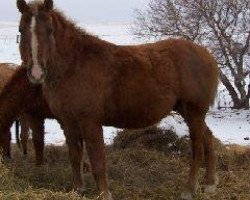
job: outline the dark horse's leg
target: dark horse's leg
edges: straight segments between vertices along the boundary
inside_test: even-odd
[[[78,192],[82,194],[86,192],[85,183],[82,175],[83,173],[83,138],[80,130],[77,124],[78,123],[69,123],[69,120],[63,122],[63,124],[61,123],[66,138],[66,142],[68,147],[69,152],[69,156],[71,164],[73,180],[73,185],[74,189]]]
[[[0,138],[1,139],[2,153],[5,160],[10,160],[11,158],[11,134],[10,130],[6,130],[8,131],[2,133],[2,134],[5,138],[4,139]]]
[[[99,199],[104,200],[112,200],[112,196],[108,189],[107,172],[106,165],[105,152],[104,147],[103,132],[101,124],[92,122],[88,120],[89,121],[84,121],[80,124],[86,145],[86,147],[91,165],[92,169],[92,173],[94,177],[97,184],[98,189],[100,193]]]
[[[20,118],[21,132],[20,134],[21,142],[23,153],[24,156],[27,156],[27,144],[29,136],[29,126],[26,118],[22,115]]]
[[[35,151],[36,159],[36,164],[37,166],[45,164],[44,163],[44,119],[40,118],[37,118],[33,116],[31,116],[30,115],[29,120],[30,127],[32,131],[32,139]]]
[[[19,137],[20,139],[19,134],[19,130],[20,120],[18,119],[16,119],[14,123],[15,123],[15,131],[16,139],[16,143],[21,150],[20,141]]]

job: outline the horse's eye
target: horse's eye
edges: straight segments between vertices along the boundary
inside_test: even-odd
[[[53,28],[52,27],[48,27],[47,30],[49,35],[51,35],[53,31]]]
[[[19,28],[19,32],[22,34],[24,31],[24,29],[20,27]]]

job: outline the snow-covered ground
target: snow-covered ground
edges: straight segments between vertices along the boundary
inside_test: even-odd
[[[234,144],[232,143],[248,146],[250,146],[250,110],[233,110],[229,109],[219,110],[211,109],[207,114],[206,118],[206,122],[208,126],[216,137],[226,144]],[[182,117],[176,114],[174,114],[169,116],[162,120],[159,124],[160,127],[168,128],[174,130],[179,136],[183,136],[188,134],[188,128],[182,118]]]
[[[230,143],[235,143],[243,145],[250,145],[250,140],[246,139],[250,137],[250,110],[217,110],[213,108],[207,115],[206,121],[216,137],[226,144]],[[87,31],[99,36],[101,38],[120,45],[133,44],[137,44],[143,42],[143,41],[137,39],[132,36],[129,30],[131,28],[130,24],[125,23],[123,24],[81,24]],[[20,58],[18,50],[18,45],[16,42],[16,37],[18,33],[18,23],[8,23],[0,22],[0,62],[7,62],[20,63]],[[46,120],[46,143],[60,145],[64,143],[65,139],[58,123],[54,120]],[[174,129],[180,136],[183,135],[188,134],[188,129],[180,116],[176,115],[172,115],[162,120],[158,125]],[[110,127],[104,127],[104,134],[106,143],[110,143],[115,135],[117,129]],[[220,86],[219,93],[224,89]],[[222,101],[220,96],[217,101],[218,102]],[[12,133],[14,133],[14,129],[12,126]],[[227,96],[223,96],[224,99],[227,99]],[[13,142],[14,141],[14,134],[13,137]]]

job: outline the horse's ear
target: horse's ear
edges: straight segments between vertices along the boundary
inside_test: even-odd
[[[17,0],[17,7],[20,12],[23,13],[29,9],[29,7],[26,2],[25,0]]]
[[[44,6],[47,11],[49,11],[53,9],[53,0],[44,0]]]

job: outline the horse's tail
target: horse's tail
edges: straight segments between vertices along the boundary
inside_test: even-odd
[[[211,78],[212,78],[210,83],[211,85],[212,92],[210,98],[210,106],[212,106],[213,107],[216,101],[216,99],[218,92],[218,86],[220,82],[220,70],[219,70],[217,62],[214,57],[210,54],[213,62],[212,61],[211,74]]]
[[[16,133],[15,131],[16,138],[16,142],[19,148],[21,149],[20,139],[19,132],[20,132],[19,129],[20,125],[19,127],[20,123],[19,119],[18,119],[16,120],[15,121],[15,129]]]

